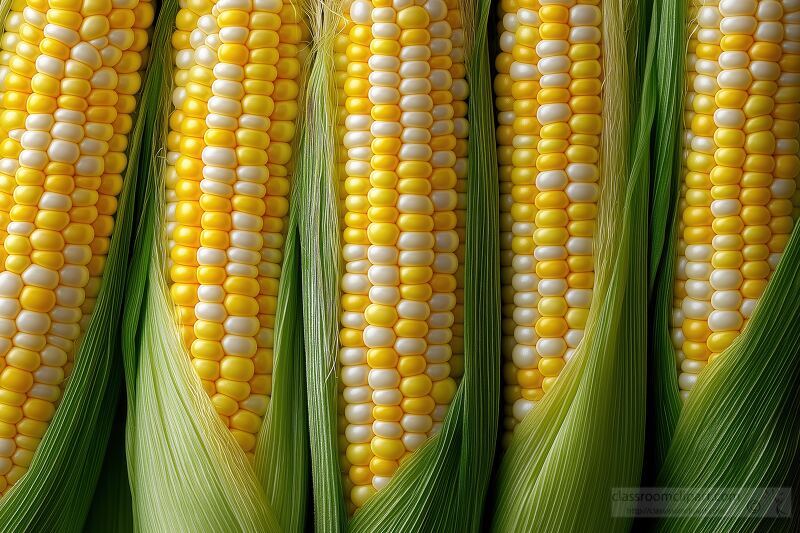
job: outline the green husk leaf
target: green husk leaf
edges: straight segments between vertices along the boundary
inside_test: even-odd
[[[0,26],[0,35],[2,35],[5,31],[6,18],[8,14],[11,9],[13,2],[13,0],[2,0],[0,3],[0,20],[2,20],[2,26]]]
[[[309,84],[307,111],[310,118],[301,149],[305,155],[298,169],[305,206],[301,226],[304,313],[316,527],[317,531],[404,531],[453,530],[476,531],[480,528],[484,499],[489,480],[496,439],[499,396],[499,310],[498,193],[489,61],[486,40],[490,1],[462,3],[463,23],[471,39],[467,44],[467,75],[471,90],[469,105],[470,124],[465,295],[465,373],[439,434],[429,440],[404,463],[387,486],[371,498],[348,523],[342,493],[337,446],[336,406],[337,402],[336,369],[340,259],[336,162],[336,95],[334,82],[333,46],[342,7],[340,2],[319,2],[314,13],[316,53]]]
[[[143,96],[148,115],[141,162],[144,184],[140,199],[143,216],[135,242],[129,288],[129,302],[123,321],[123,343],[129,402],[127,436],[127,453],[136,529],[151,531],[302,531],[307,487],[305,404],[302,380],[302,351],[298,350],[300,329],[294,326],[297,310],[295,240],[291,230],[287,239],[286,267],[280,281],[273,376],[275,387],[260,434],[254,466],[249,464],[244,453],[217,415],[189,362],[189,356],[181,341],[165,275],[163,226],[165,146],[172,80],[172,52],[170,40],[178,7],[176,0],[167,0],[162,6],[153,41],[155,45]]]
[[[658,42],[655,64],[658,92],[658,99],[652,146],[653,153],[651,203],[650,252],[649,286],[650,290],[650,312],[653,317],[651,336],[651,371],[649,375],[649,403],[655,413],[648,421],[648,467],[647,478],[654,478],[665,458],[681,408],[670,328],[673,284],[676,251],[677,205],[681,173],[680,159],[683,122],[683,96],[685,92],[686,16],[686,2],[662,2],[659,6],[659,14],[653,21],[653,31]]]
[[[656,445],[662,460],[658,482],[660,486],[693,490],[708,489],[737,491],[743,497],[713,506],[704,501],[682,502],[680,509],[671,504],[656,528],[665,531],[729,531],[790,530],[797,527],[797,504],[792,510],[786,502],[776,508],[780,511],[794,511],[794,525],[788,518],[776,519],[764,515],[777,507],[751,507],[754,500],[763,496],[763,488],[800,488],[800,426],[796,415],[800,407],[800,346],[797,342],[800,332],[800,229],[796,226],[781,260],[745,329],[732,345],[704,369],[687,401],[682,405],[678,395],[677,372],[670,334],[670,325],[677,233],[670,226],[661,236],[665,241],[654,300],[655,328],[654,341],[655,373]],[[685,51],[685,42],[676,45],[674,39],[684,39],[685,12],[681,7],[662,20],[659,30],[665,42],[682,55],[663,59],[665,67],[677,72]],[[677,203],[680,166],[675,164],[654,173],[663,195],[655,199],[673,209]],[[664,91],[661,100],[665,109],[681,109],[684,91]],[[681,125],[660,114],[660,131],[679,130],[669,135],[679,138]],[[677,161],[679,150],[677,143],[664,143],[664,157]]]
[[[131,498],[125,453],[125,418],[126,408],[123,400],[117,402],[117,411],[100,476],[88,516],[83,531],[101,533],[111,531],[118,533],[132,533],[134,524],[132,512]],[[118,394],[124,394],[124,390],[120,386]],[[119,374],[118,379],[123,379]]]
[[[137,164],[130,164],[126,169],[101,287],[89,325],[77,348],[74,366],[58,408],[26,474],[0,501],[0,531],[77,531],[82,528],[91,504],[112,426],[121,382],[121,359],[119,355],[119,324],[116,317],[121,315],[134,213],[133,206],[138,173]],[[144,114],[139,112],[129,138],[128,159],[134,163],[138,158]],[[12,2],[5,0],[0,5],[0,17],[4,22]]]
[[[655,109],[655,76],[652,59],[656,44],[652,34],[647,42],[646,61],[628,56],[629,42],[642,43],[642,37],[629,34],[644,24],[645,5],[615,0],[603,0],[604,130],[601,142],[601,195],[595,258],[596,283],[585,336],[554,387],[517,427],[499,471],[497,503],[492,524],[494,531],[625,531],[630,525],[630,519],[610,515],[611,488],[638,486],[644,449],[646,378],[647,248],[649,137]],[[640,79],[635,65],[645,65],[645,73]],[[634,122],[636,102],[640,102],[638,116]],[[641,91],[641,98],[633,97],[634,91]]]
[[[798,462],[800,458],[800,428],[796,416],[800,409],[800,345],[796,342],[800,334],[800,231],[796,227],[784,254],[746,328],[733,344],[705,369],[682,409],[669,450],[658,479],[660,486],[694,489],[736,489],[747,495],[751,489],[782,488],[799,489]],[[669,512],[659,525],[661,531],[755,531],[772,527],[789,530],[791,525],[787,514],[781,520],[764,517],[773,507],[752,508],[752,498],[738,498],[720,507],[699,501],[681,504],[681,516]],[[784,502],[782,511],[791,511]]]
[[[294,532],[304,531],[310,470],[309,466],[308,437],[301,306],[300,298],[299,251],[297,232],[297,209],[292,208],[285,247],[285,258],[280,282],[276,324],[283,326],[276,330],[272,399],[276,407],[268,410],[258,439],[254,467],[271,507],[275,511],[283,531]],[[296,197],[291,204],[297,205]],[[288,410],[282,406],[292,406]]]
[[[313,485],[314,528],[318,531],[345,531],[347,519],[340,476],[337,446],[336,379],[335,366],[338,336],[339,235],[338,226],[338,198],[336,178],[336,89],[334,81],[333,47],[341,12],[341,0],[322,0],[308,4],[308,17],[313,47],[309,56],[310,68],[305,97],[301,106],[305,113],[304,128],[299,137],[299,154],[296,175],[296,198],[303,200],[298,226],[299,233],[303,323],[311,462]]]
[[[303,531],[305,526],[310,476],[309,460],[308,413],[305,382],[305,357],[303,343],[300,261],[300,246],[298,230],[302,199],[297,192],[300,188],[296,186],[292,190],[282,272],[279,284],[276,320],[271,404],[266,415],[258,438],[254,466],[257,476],[284,531]],[[300,135],[305,128],[305,116],[301,107],[297,122]],[[309,66],[307,61],[302,67],[299,80],[307,79]],[[300,102],[305,98],[305,84],[300,82]],[[300,158],[299,143],[296,138],[292,149]],[[295,8],[303,10],[304,1],[298,1]]]

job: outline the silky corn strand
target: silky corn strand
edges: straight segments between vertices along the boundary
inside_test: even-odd
[[[467,126],[466,119],[467,86],[464,77],[463,31],[456,1],[435,0],[395,3],[388,0],[354,0],[345,8],[348,16],[335,48],[340,111],[340,178],[344,195],[342,253],[346,268],[341,281],[341,352],[340,454],[349,510],[353,512],[388,483],[402,461],[438,430],[456,390],[456,380],[463,365],[463,311],[459,310],[459,233],[464,231]]]
[[[125,153],[135,107],[154,9],[149,1],[73,0],[15,0],[5,20],[0,59],[0,233],[2,239],[0,293],[0,493],[4,493],[24,475],[56,409],[81,335],[88,323],[99,290],[127,159]]]
[[[498,129],[501,188],[506,192],[500,207],[504,231],[511,231],[510,253],[507,248],[509,236],[505,236],[504,269],[504,324],[505,428],[508,433],[551,388],[582,338],[592,297],[594,278],[592,250],[599,189],[599,150],[602,121],[601,9],[599,0],[508,0],[502,4],[501,55],[498,59]]]
[[[696,17],[697,30],[689,45],[687,64],[690,91],[686,99],[684,179],[679,207],[680,226],[673,319],[673,339],[680,371],[679,384],[684,400],[695,386],[699,374],[706,365],[729,346],[745,326],[785,248],[794,224],[797,178],[800,173],[797,138],[800,107],[800,3],[795,0],[722,0],[691,3],[690,14]]]
[[[288,0],[189,0],[181,3],[172,40],[175,51],[175,85],[168,146],[166,237],[169,243],[171,292],[184,342],[190,353],[191,362],[220,417],[251,460],[272,389],[273,334],[288,201],[291,147],[298,107],[299,46],[304,36],[298,12]]]

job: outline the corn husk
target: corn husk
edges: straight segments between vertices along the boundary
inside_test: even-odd
[[[601,145],[601,193],[595,249],[596,284],[584,337],[554,386],[517,426],[501,464],[497,482],[498,493],[492,523],[494,531],[626,531],[630,525],[630,517],[615,517],[610,513],[611,491],[614,487],[638,486],[644,449],[645,424],[647,329],[647,205],[649,190],[649,136],[655,109],[655,81],[652,60],[656,44],[652,35],[643,43],[648,3],[605,0],[600,4],[603,13],[604,103]]]
[[[87,518],[83,529],[87,532],[95,532],[100,533],[110,531],[117,533],[132,533],[134,524],[132,512],[132,505],[125,453],[125,421],[126,409],[124,396],[118,401],[116,414],[99,479]],[[125,394],[124,387],[120,387],[120,396]]]
[[[686,32],[685,28],[686,2],[662,2],[652,23],[658,44],[654,59],[658,91],[658,100],[653,138],[653,156],[652,173],[649,286],[650,290],[650,311],[653,317],[651,329],[651,363],[649,398],[654,414],[648,421],[649,439],[646,479],[653,480],[663,462],[681,406],[677,388],[677,376],[670,382],[656,377],[668,373],[676,374],[669,324],[671,317],[672,295],[676,251],[677,203],[680,186],[680,146],[683,123],[682,100],[685,89]]]
[[[275,335],[274,388],[259,435],[254,464],[250,463],[214,410],[189,362],[189,356],[180,338],[165,276],[164,203],[164,149],[171,95],[173,57],[170,40],[178,7],[176,0],[167,0],[162,6],[153,41],[153,54],[143,98],[147,116],[140,165],[142,174],[141,219],[133,252],[127,304],[123,321],[123,343],[128,396],[127,455],[136,530],[151,531],[302,531],[304,522],[307,479],[305,398],[302,380],[302,351],[298,350],[299,341],[296,275],[296,215],[292,214],[287,235],[284,271],[281,277]]]
[[[470,121],[465,297],[465,369],[463,378],[440,432],[407,459],[386,487],[371,498],[348,520],[343,499],[337,442],[337,400],[336,373],[340,264],[336,163],[336,94],[333,76],[333,45],[342,11],[341,1],[317,2],[312,21],[315,49],[306,107],[310,120],[300,147],[305,156],[298,165],[298,178],[305,203],[301,224],[303,308],[307,366],[315,522],[317,531],[475,531],[480,528],[484,499],[488,485],[496,439],[499,390],[499,308],[498,195],[489,62],[486,38],[490,1],[462,2],[462,14],[466,34],[467,76],[470,87],[469,116]]]
[[[307,397],[313,493],[314,526],[316,530],[341,531],[346,527],[346,514],[340,481],[336,434],[337,423],[335,369],[338,318],[339,236],[337,224],[337,199],[335,185],[336,130],[335,89],[333,81],[333,41],[336,36],[340,5],[321,1],[308,5],[308,16],[312,45],[305,100],[301,103],[307,118],[305,127],[299,134],[299,150],[302,154],[297,163],[295,187],[303,201],[298,223],[302,296],[303,337],[306,366]]]

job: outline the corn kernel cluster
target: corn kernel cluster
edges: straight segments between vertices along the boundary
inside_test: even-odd
[[[679,238],[673,321],[673,338],[680,370],[679,383],[683,399],[687,397],[705,365],[730,345],[746,324],[787,243],[797,215],[798,192],[795,181],[800,173],[798,154],[798,120],[800,116],[800,3],[796,0],[707,0],[690,2],[690,19],[695,21],[691,31],[686,65],[689,91],[685,102],[684,175],[679,208]]]
[[[341,281],[341,363],[340,447],[345,488],[351,512],[388,483],[401,461],[438,430],[456,390],[456,380],[463,368],[463,277],[460,266],[463,249],[459,235],[465,232],[467,108],[462,23],[456,0],[353,0],[347,7],[348,16],[335,45],[341,145],[339,168],[343,200],[343,256],[346,269]]]
[[[512,429],[552,386],[583,336],[594,284],[593,259],[593,237],[599,191],[599,150],[602,121],[601,11],[598,0],[504,0],[500,5],[500,53],[496,60],[497,76],[495,80],[501,189],[501,247],[502,251],[505,409],[504,424],[507,443]]]
[[[250,459],[272,389],[273,333],[288,201],[291,146],[296,126],[300,45],[304,31],[300,24],[301,15],[288,0],[182,0],[173,37],[176,70],[168,148],[166,237],[169,241],[171,294],[178,311],[183,340],[191,355],[192,364],[218,413]]]
[[[140,70],[146,60],[148,30],[154,18],[154,8],[148,0],[15,0],[5,21],[0,58],[0,228],[2,270],[0,280],[0,495],[9,489],[25,473],[57,407],[81,334],[87,325],[99,291],[127,158],[125,153],[141,81]]]

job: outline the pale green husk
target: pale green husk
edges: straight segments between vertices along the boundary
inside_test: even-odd
[[[317,2],[312,27],[316,45],[306,107],[310,121],[301,145],[304,156],[298,166],[298,178],[305,203],[301,224],[303,293],[315,517],[317,531],[477,531],[480,526],[496,439],[499,392],[499,304],[498,193],[488,49],[486,40],[490,1],[462,2],[462,14],[467,37],[466,64],[470,93],[468,117],[470,122],[465,294],[465,374],[440,432],[412,455],[388,484],[348,520],[345,511],[337,446],[337,417],[336,356],[337,352],[340,260],[336,163],[336,89],[334,84],[333,45],[341,15],[341,2]]]
[[[74,366],[58,408],[26,474],[0,501],[0,531],[78,531],[82,529],[91,505],[114,419],[121,382],[121,356],[119,348],[119,322],[117,318],[122,312],[126,276],[128,271],[128,255],[134,219],[134,199],[139,167],[133,163],[126,168],[101,288],[89,325],[78,346]],[[143,113],[137,113],[129,139],[128,157],[131,162],[138,161],[141,133],[144,124]],[[12,2],[5,0],[0,5],[0,19],[4,23]]]
[[[604,104],[601,149],[601,193],[595,255],[596,283],[585,336],[552,390],[538,403],[516,429],[501,465],[498,480],[498,495],[492,523],[494,531],[626,531],[631,519],[611,515],[611,488],[638,486],[644,449],[646,382],[647,249],[649,136],[654,114],[655,100],[652,56],[656,44],[651,34],[646,58],[641,57],[644,35],[639,33],[646,20],[646,4],[619,0],[604,0],[601,4],[603,14]],[[643,75],[636,67],[647,64]]]
[[[296,179],[297,194],[302,200],[298,227],[299,231],[303,329],[306,369],[307,395],[313,495],[314,526],[317,531],[343,531],[347,520],[340,477],[337,447],[336,382],[335,364],[337,351],[338,325],[339,243],[336,172],[336,90],[333,79],[333,45],[340,19],[340,0],[321,0],[309,4],[308,18],[313,46],[309,58],[311,64],[303,106],[306,116],[305,127],[300,134]]]
[[[800,297],[800,229],[796,226],[781,260],[745,329],[732,345],[704,370],[685,404],[679,400],[674,351],[669,337],[677,234],[674,219],[681,174],[679,164],[655,168],[654,178],[661,192],[654,200],[653,211],[670,212],[666,227],[653,227],[653,247],[664,244],[653,301],[655,321],[654,344],[654,404],[655,419],[654,446],[658,449],[659,486],[692,489],[734,489],[750,495],[752,489],[793,488],[794,508],[783,502],[782,511],[793,511],[793,518],[774,519],[763,516],[769,506],[753,509],[749,496],[720,507],[699,501],[681,508],[679,517],[672,506],[657,525],[660,531],[723,531],[796,530],[798,526],[797,491],[800,486],[800,425],[796,417],[800,409]],[[685,8],[664,9],[667,14],[659,23],[660,38],[672,52],[658,56],[664,72],[682,76],[685,48]],[[662,160],[678,161],[681,122],[664,114],[659,115],[657,145],[665,151]],[[658,97],[665,110],[680,110],[683,104],[683,92],[666,87]]]
[[[171,99],[172,61],[171,36],[178,7],[176,0],[167,0],[162,6],[153,41],[153,54],[143,98],[147,116],[140,166],[143,183],[141,200],[142,218],[133,253],[127,305],[123,321],[123,339],[128,397],[127,455],[136,530],[153,531],[299,531],[303,529],[307,483],[307,433],[299,329],[294,324],[299,320],[296,288],[296,215],[292,214],[287,238],[285,267],[280,284],[275,333],[276,337],[272,397],[259,435],[254,466],[248,463],[245,455],[214,410],[190,364],[188,354],[180,338],[165,275],[164,196],[165,139]]]

